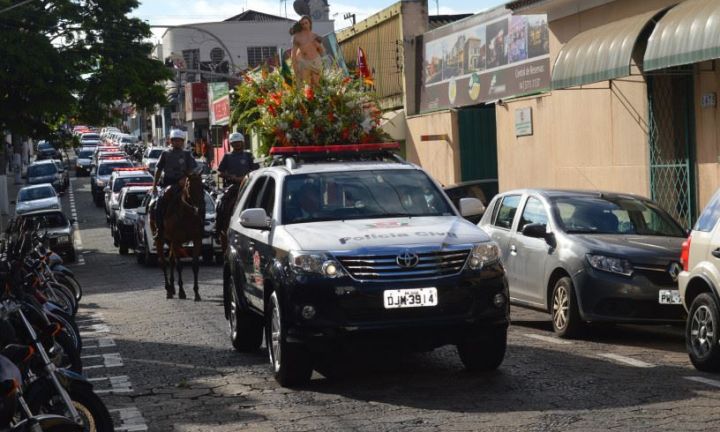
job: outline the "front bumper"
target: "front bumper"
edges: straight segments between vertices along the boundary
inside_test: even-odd
[[[288,337],[290,342],[301,343],[316,351],[356,349],[360,346],[377,347],[406,347],[417,350],[430,349],[449,344],[456,344],[468,338],[482,338],[491,329],[507,329],[509,322],[508,284],[501,266],[497,266],[472,275],[466,274],[429,280],[385,282],[358,282],[346,276],[335,279],[311,278],[304,276],[294,276],[286,288],[287,296],[284,301],[285,319],[289,324]],[[388,289],[426,288],[433,287],[437,288],[438,306],[395,309],[385,309],[383,303],[383,292]],[[302,310],[307,306],[312,306],[317,313],[309,319],[303,317]],[[503,294],[505,301],[502,305],[495,306],[492,299],[498,294]]]
[[[683,322],[686,317],[685,311],[682,305],[659,304],[659,290],[678,290],[677,284],[659,274],[655,275],[647,272],[635,271],[632,276],[628,277],[601,271],[586,267],[585,270],[575,275],[573,279],[578,297],[581,317],[587,321],[595,321],[625,323],[662,323]]]

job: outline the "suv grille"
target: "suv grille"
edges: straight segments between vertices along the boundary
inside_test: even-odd
[[[350,274],[354,278],[360,280],[391,280],[432,278],[457,274],[461,271],[470,253],[470,249],[461,249],[426,252],[416,252],[417,258],[417,264],[410,268],[398,265],[398,257],[404,254],[404,250],[394,254],[350,256],[335,256],[338,260]]]

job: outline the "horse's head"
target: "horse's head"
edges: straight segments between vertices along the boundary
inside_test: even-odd
[[[185,178],[183,192],[183,196],[188,203],[195,207],[199,207],[204,204],[204,189],[202,183],[201,174],[194,172],[190,172]]]

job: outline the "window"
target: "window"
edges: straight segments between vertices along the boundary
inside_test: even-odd
[[[264,189],[261,201],[261,207],[265,209],[267,215],[272,217],[274,208],[275,198],[275,180],[269,176]]]
[[[189,50],[183,50],[182,53],[187,69],[194,70],[199,70],[200,56],[200,49],[191,49]],[[195,82],[195,73],[187,73],[187,82]]]
[[[123,205],[125,209],[134,209],[139,208],[141,204],[143,199],[146,194],[144,191],[139,193],[127,193],[125,196]]]
[[[694,228],[694,230],[706,232],[711,232],[720,217],[720,190],[713,197],[703,211],[698,220]]]
[[[544,207],[541,201],[532,197],[528,199],[528,200],[524,208],[521,218],[518,230],[522,230],[526,225],[534,223],[547,225],[548,220],[547,215]]]
[[[243,210],[251,208],[256,208],[260,207],[259,198],[260,194],[267,179],[267,177],[259,177],[253,185],[243,206]]]
[[[512,225],[520,200],[520,195],[511,195],[503,198],[497,213],[494,224],[495,226],[506,229],[510,229]]]
[[[247,47],[248,59],[248,67],[253,68],[258,66],[262,64],[267,60],[273,58],[277,55],[277,47],[273,46],[269,46],[265,47]]]

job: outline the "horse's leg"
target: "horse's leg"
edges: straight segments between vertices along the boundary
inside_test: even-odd
[[[168,294],[171,298],[175,294],[174,275],[176,264],[177,257],[174,252],[171,243],[169,250],[169,258],[170,268],[168,272],[169,278],[169,289]]]
[[[182,255],[180,252],[180,247],[174,249],[176,257],[176,262],[178,277],[179,295],[178,297],[183,300],[187,298],[183,287],[182,272]]]
[[[166,291],[166,298],[169,299],[173,298],[174,294],[174,289],[169,277],[168,272],[168,262],[164,254],[164,249],[162,241],[156,241],[156,249],[157,255],[161,265],[163,271],[165,287]],[[169,275],[172,276],[172,269]]]
[[[194,278],[194,283],[193,288],[195,296],[194,301],[201,301],[201,298],[199,294],[198,276],[199,268],[199,258],[202,248],[202,236],[198,239],[193,240],[193,254],[192,267]]]

